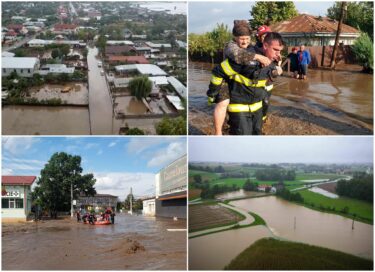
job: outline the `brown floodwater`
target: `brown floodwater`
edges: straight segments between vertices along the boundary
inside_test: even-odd
[[[263,226],[256,226],[254,227],[231,230],[189,239],[189,270],[220,270],[230,263],[230,261],[239,255],[243,251],[256,241],[262,238],[272,236],[269,230]]]
[[[91,130],[93,135],[105,135],[112,134],[113,126],[113,110],[112,103],[108,87],[105,76],[100,72],[104,69],[102,67],[98,67],[98,61],[102,61],[97,58],[98,50],[95,46],[94,48],[89,48],[87,58],[87,62],[89,71],[88,75],[89,85],[89,103]]]
[[[168,231],[168,229],[186,229],[186,220],[173,221],[169,219],[118,214],[115,219],[115,225],[99,226],[85,225],[74,220],[68,219],[13,225],[4,223],[2,230],[2,269],[7,270],[143,270],[186,270],[186,231]]]
[[[198,270],[217,270],[222,269],[227,265],[244,250],[256,241],[265,237],[277,236],[283,239],[324,247],[344,252],[369,259],[373,259],[373,226],[355,221],[353,231],[352,228],[352,220],[337,215],[319,212],[286,201],[272,196],[268,197],[264,197],[232,201],[231,204],[256,213],[266,221],[268,228],[264,226],[259,226],[226,231],[189,239],[189,269]],[[294,227],[294,218],[296,218],[296,227]]]
[[[90,135],[89,116],[89,112],[87,107],[82,107],[60,106],[56,107],[42,106],[33,106],[16,105],[12,106],[3,106],[2,111],[2,134],[5,135]]]
[[[120,113],[120,112],[126,115],[141,115],[146,113],[148,109],[144,104],[143,102],[136,99],[135,97],[131,96],[122,96],[120,97],[116,97],[115,100],[116,105],[117,103],[115,110]]]
[[[225,200],[239,198],[250,197],[254,197],[264,195],[266,194],[262,192],[260,192],[246,191],[242,189],[236,191],[219,194],[215,196],[215,198],[221,200]]]
[[[301,80],[293,79],[287,76],[280,77],[275,81],[271,99],[271,108],[283,109],[287,111],[293,108],[303,110],[317,116],[322,117],[337,122],[346,123],[349,127],[352,123],[370,130],[373,130],[373,75],[356,72],[340,71],[312,70],[308,70],[308,80]],[[206,93],[210,79],[213,66],[209,63],[193,62],[189,62],[189,109],[212,114],[212,107],[208,107]],[[321,124],[323,127],[328,124]],[[368,134],[367,131],[362,134]]]
[[[265,197],[241,200],[230,202],[234,205],[253,212],[261,216],[266,222],[268,227],[272,230],[275,235],[286,239],[324,247],[344,252],[368,259],[373,259],[373,226],[371,225],[355,221],[353,230],[352,228],[352,220],[338,215],[320,212],[281,199],[274,196],[269,197]],[[294,227],[294,220],[296,220],[296,227]]]

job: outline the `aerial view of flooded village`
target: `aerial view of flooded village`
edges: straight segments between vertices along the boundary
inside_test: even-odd
[[[315,137],[236,138],[232,137],[193,137],[189,138],[189,270],[373,270],[373,137]]]
[[[42,2],[20,2],[2,2],[2,135],[9,135],[186,135],[186,60],[187,56],[186,31],[186,2],[180,2]]]
[[[1,210],[2,226],[2,270],[187,270],[187,264],[187,204],[187,171],[186,138],[177,137],[171,138],[155,137],[151,138],[127,137],[120,138],[100,137],[10,137],[2,136],[2,206]]]

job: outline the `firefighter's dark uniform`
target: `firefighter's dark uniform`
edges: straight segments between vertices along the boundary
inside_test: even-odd
[[[271,72],[274,70],[274,66],[268,66],[262,69],[258,61],[253,61],[246,65],[240,65],[229,59],[226,59],[219,65],[214,68],[212,72],[212,76],[207,95],[212,102],[219,102],[228,98],[225,94],[220,94],[221,86],[224,81],[228,82],[230,103],[228,107],[229,116],[230,134],[235,135],[261,135],[263,111],[262,113],[263,101],[267,96],[266,85]]]

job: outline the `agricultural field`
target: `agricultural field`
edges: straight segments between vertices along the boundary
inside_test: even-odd
[[[364,220],[360,221],[365,221],[372,224],[373,220],[373,205],[367,202],[359,200],[344,197],[340,197],[336,199],[330,198],[317,193],[312,192],[308,190],[303,190],[299,192],[304,199],[304,201],[307,206],[311,206],[312,203],[317,210],[321,205],[325,208],[330,207],[331,209],[335,207],[335,213],[342,215],[343,214],[339,212],[346,207],[350,208],[348,209],[348,215],[354,215],[354,214]]]
[[[296,180],[300,181],[301,180],[310,180],[327,179],[334,179],[347,177],[344,175],[331,174],[321,173],[296,173]]]
[[[276,240],[272,238],[264,238],[256,242],[240,254],[225,267],[226,270],[373,270],[373,261],[361,258],[348,254],[337,251],[315,246],[311,246],[306,244]]]
[[[188,191],[189,197],[189,201],[199,198],[202,190],[200,189],[196,189],[192,188],[191,190],[190,187]]]
[[[336,194],[336,189],[337,183],[326,183],[328,184],[324,184],[318,185],[318,187],[332,193]]]
[[[197,204],[195,205],[189,205],[189,232],[190,232],[224,226],[233,224],[244,219],[244,216],[234,211],[216,204],[209,204],[211,205],[206,204],[202,205],[203,204]]]

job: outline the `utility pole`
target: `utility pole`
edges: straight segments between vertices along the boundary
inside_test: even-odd
[[[132,214],[132,204],[133,200],[132,187],[130,187],[130,214]]]
[[[344,16],[345,11],[346,13],[347,8],[347,4],[346,2],[342,2],[341,7],[341,11],[340,18],[337,30],[335,42],[332,54],[330,66],[331,69],[334,69],[336,64],[335,63],[338,47],[339,39],[341,32],[342,24]]]
[[[73,180],[72,178],[71,181],[71,215],[72,219],[74,215],[73,202]],[[73,170],[73,178],[75,177],[75,170]]]

